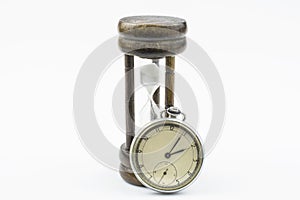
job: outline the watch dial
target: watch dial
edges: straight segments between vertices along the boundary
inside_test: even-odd
[[[184,123],[173,119],[164,119],[152,123],[142,130],[138,136],[135,139],[131,147],[131,164],[138,179],[146,186],[161,192],[174,192],[184,188],[192,182],[198,174],[202,165],[203,159],[203,152],[201,143],[195,132]]]

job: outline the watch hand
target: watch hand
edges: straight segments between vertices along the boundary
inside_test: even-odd
[[[181,138],[181,135],[176,141],[169,152],[165,153],[165,157],[168,158],[170,158],[172,150],[173,150]]]
[[[187,149],[182,149],[175,152],[169,154],[171,155],[175,155],[174,154],[180,153],[186,150]]]
[[[158,183],[159,184],[163,178],[167,173],[168,169],[166,169],[163,173],[163,174]]]
[[[181,135],[176,141],[169,152],[168,152],[170,155],[172,151],[175,147],[181,138]]]

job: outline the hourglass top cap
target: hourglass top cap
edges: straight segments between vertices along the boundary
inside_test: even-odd
[[[120,36],[127,38],[139,40],[151,40],[170,39],[174,39],[184,37],[187,31],[187,25],[185,20],[180,18],[167,16],[152,16],[147,15],[143,16],[133,16],[125,17],[119,20],[118,29]]]

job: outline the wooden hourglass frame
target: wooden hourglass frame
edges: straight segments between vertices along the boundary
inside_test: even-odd
[[[160,59],[165,58],[165,109],[174,106],[174,85],[175,55],[180,53],[186,48],[186,40],[185,36],[187,29],[186,21],[180,18],[163,16],[133,16],[120,19],[118,26],[119,36],[119,47],[124,54],[125,60],[125,101],[126,123],[126,141],[120,148],[120,175],[125,181],[134,185],[142,186],[135,176],[130,165],[129,156],[129,150],[135,134],[135,106],[134,83],[134,57],[137,56],[142,58],[151,60],[154,64],[158,65]],[[154,102],[159,106],[160,98],[160,90],[158,86],[152,97]]]

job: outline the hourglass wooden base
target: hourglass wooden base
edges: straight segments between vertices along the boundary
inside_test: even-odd
[[[121,162],[119,170],[121,177],[127,182],[134,185],[139,186],[143,186],[137,179],[134,174],[131,168],[129,158],[129,152],[125,147],[125,142],[120,148],[119,157]]]

